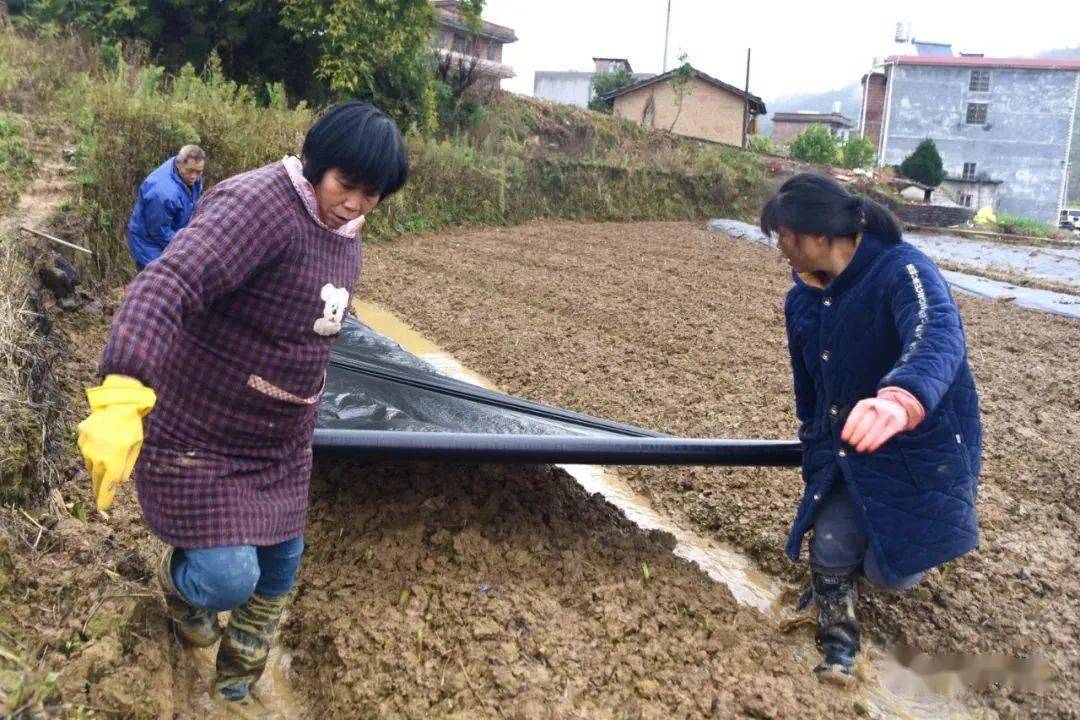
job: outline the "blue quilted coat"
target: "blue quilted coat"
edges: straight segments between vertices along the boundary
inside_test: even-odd
[[[929,258],[907,242],[892,244],[867,233],[849,266],[825,289],[816,288],[797,278],[787,297],[785,311],[803,453],[804,491],[786,548],[787,557],[797,562],[805,533],[813,526],[817,509],[839,479],[846,483],[887,583],[936,566],[976,548],[979,539],[975,508],[981,452],[981,428],[976,389],[968,362],[962,323],[947,285]],[[914,431],[898,434],[872,453],[859,453],[839,439],[845,420],[857,402],[888,386],[903,387],[921,401],[928,414]]]

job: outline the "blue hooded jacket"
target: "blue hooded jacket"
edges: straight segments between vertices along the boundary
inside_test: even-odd
[[[823,290],[807,284],[797,277],[787,296],[785,310],[803,452],[804,495],[799,505],[785,552],[791,560],[798,561],[804,535],[813,525],[817,509],[838,480],[845,482],[887,583],[936,566],[976,548],[979,536],[975,508],[981,457],[981,427],[976,389],[969,365],[960,316],[945,281],[930,259],[907,242],[894,243],[866,234],[848,267]],[[860,400],[876,396],[878,389],[895,385],[913,394],[924,406],[927,416],[913,431],[899,433],[873,453],[858,453],[839,438],[848,414]]]
[[[150,262],[162,254],[175,233],[187,225],[202,190],[202,178],[198,179],[191,188],[184,183],[176,169],[174,155],[149,174],[140,187],[139,194],[129,222],[129,246],[137,268],[141,270]]]

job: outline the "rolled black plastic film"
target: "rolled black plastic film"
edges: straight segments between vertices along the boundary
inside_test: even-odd
[[[325,429],[315,429],[313,448],[321,454],[341,456],[365,460],[431,460],[463,462],[522,463],[544,464],[557,463],[615,465],[774,466],[792,467],[802,464],[801,445],[798,441],[690,439],[663,437],[591,437],[518,435]]]

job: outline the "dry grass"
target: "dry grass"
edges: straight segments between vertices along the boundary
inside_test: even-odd
[[[0,385],[0,503],[25,501],[34,491],[34,483],[42,458],[44,408],[33,399],[34,368],[43,358],[44,338],[38,328],[39,315],[31,282],[31,271],[26,259],[13,238],[0,238],[0,358],[5,366]]]

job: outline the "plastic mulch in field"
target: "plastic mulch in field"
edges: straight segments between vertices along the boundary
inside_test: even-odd
[[[656,432],[517,398],[448,377],[351,317],[345,321],[330,361],[314,439],[314,450],[362,459],[397,459],[487,462],[797,466],[801,460],[800,443],[792,441],[713,440],[675,438]]]

